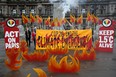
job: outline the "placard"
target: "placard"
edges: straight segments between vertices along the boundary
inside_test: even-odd
[[[108,52],[112,52],[114,47],[114,26],[112,20],[111,20],[107,18],[102,21],[102,24],[99,25],[102,26],[99,30],[99,34],[98,32],[99,35],[98,46],[97,50],[100,51]]]
[[[5,21],[4,26],[4,33],[5,45],[5,49],[18,48],[19,48],[19,30],[16,26],[18,25],[15,25],[19,23],[17,22],[13,19],[9,18],[11,19],[7,19],[9,20]]]

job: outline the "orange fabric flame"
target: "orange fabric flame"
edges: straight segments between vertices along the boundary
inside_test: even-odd
[[[80,53],[77,51],[75,51],[74,56],[74,58],[78,58],[80,60],[95,60],[96,58],[96,54],[93,48],[91,48],[89,53],[85,50],[82,51],[82,53]]]
[[[61,24],[65,24],[66,22],[66,18],[63,18],[59,21],[61,21]]]
[[[44,21],[46,22],[44,22],[46,26],[50,25],[50,17],[49,17]]]
[[[40,68],[33,68],[33,69],[38,75],[38,77],[47,77],[46,73]],[[30,77],[31,74],[30,73],[26,76],[29,77]]]
[[[28,49],[27,44],[25,40],[21,40],[20,45],[20,51],[24,53],[24,52],[28,52]]]
[[[49,53],[50,52],[46,51],[42,54],[40,51],[36,52],[38,51],[35,52],[30,54],[26,53],[23,53],[22,55],[25,60],[30,61],[38,61],[42,62],[47,60],[49,57]]]
[[[70,15],[70,21],[71,23],[75,23],[76,18],[74,17],[76,16]]]
[[[26,17],[23,13],[22,15],[22,20],[24,24],[28,23],[29,21],[28,17]]]
[[[35,15],[34,17],[32,13],[30,13],[30,22],[33,23],[36,21]]]
[[[81,15],[77,20],[78,25],[79,24],[83,24],[83,15]]]
[[[49,61],[48,66],[48,70],[51,72],[56,72],[69,73],[74,73],[79,71],[80,69],[80,64],[78,59],[75,60],[70,54],[69,57],[73,60],[71,62],[67,62],[68,56],[65,56],[61,59],[59,63],[56,61],[57,56],[52,56]],[[76,62],[76,60],[77,60],[77,61]]]
[[[46,73],[41,69],[39,68],[33,68],[33,70],[37,73],[39,77],[47,77]]]
[[[97,39],[94,44],[94,49],[98,51],[99,51],[99,47],[98,49],[99,45],[99,41]]]
[[[87,21],[91,21],[91,15],[89,11],[87,14],[86,22]]]
[[[60,48],[56,47],[58,48],[47,48],[48,51],[52,54],[61,55],[69,53],[68,52],[68,47],[63,47],[65,48],[58,47]]]
[[[12,49],[8,49],[6,50],[6,54],[8,58],[8,59],[5,60],[5,63],[8,68],[12,70],[16,70],[20,69],[20,68],[22,64],[22,58],[19,59],[21,60],[17,60],[18,57],[20,53],[19,49],[13,48]],[[18,64],[18,65],[17,66],[17,64]]]
[[[43,21],[42,17],[38,16],[39,15],[36,15],[36,19],[39,25],[40,24],[43,22]]]

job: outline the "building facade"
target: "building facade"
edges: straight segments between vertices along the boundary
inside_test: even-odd
[[[53,4],[50,4],[48,0],[0,0],[0,17],[1,19],[5,19],[10,17],[17,18],[21,18],[22,13],[23,13],[28,16],[29,16],[30,12],[34,14],[37,14],[43,17],[43,18],[48,16],[52,16],[53,12],[52,8],[53,10]]]
[[[34,14],[37,14],[43,17],[44,18],[49,17],[47,16],[51,16],[52,18],[53,14],[53,8],[54,10],[53,4],[48,1],[50,0],[0,0],[0,19],[4,19],[3,20],[10,17],[17,18],[21,18],[21,14],[23,13],[27,15],[28,16],[29,16],[30,12]],[[79,7],[73,8],[72,7],[71,11],[66,14],[66,17],[69,17],[70,13],[76,15],[74,16],[79,16],[82,12],[83,8],[84,9],[86,14],[88,10],[89,11],[99,17],[116,17],[116,1],[114,0],[88,0],[84,2],[79,2]]]
[[[54,14],[54,9],[57,9],[54,6],[54,4],[50,3],[49,0],[0,0],[0,22],[1,22],[5,20],[10,17],[17,19],[19,19],[22,23],[22,21],[21,17],[22,13],[28,16],[29,18],[29,14],[32,13],[35,15],[39,15],[43,18],[47,18],[49,15],[52,19]],[[69,13],[68,11],[65,16],[68,20],[70,15],[71,14],[75,15],[75,17],[81,16],[79,15],[83,13],[86,15],[83,17],[86,17],[88,11],[97,16],[102,18],[107,17],[111,18],[116,19],[116,0],[87,0],[84,2],[80,1],[79,4],[79,6],[75,8],[71,8]],[[3,33],[3,29],[1,27],[0,30],[1,28],[0,33]],[[67,27],[67,28],[68,29],[70,26]],[[44,26],[44,21],[43,24]]]

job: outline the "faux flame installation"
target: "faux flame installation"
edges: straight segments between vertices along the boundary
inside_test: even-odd
[[[8,58],[8,59],[5,60],[5,63],[8,68],[12,70],[16,70],[20,69],[20,68],[22,64],[22,58],[20,58],[20,60],[17,59],[20,53],[19,49],[13,48],[12,49],[8,49],[6,50],[6,54]],[[18,65],[17,66],[17,64],[18,64]]]
[[[64,56],[60,61],[59,64],[56,60],[57,56],[52,56],[49,61],[48,66],[48,70],[51,72],[56,72],[69,73],[74,73],[79,71],[80,69],[80,64],[78,59],[75,60],[70,54],[69,57],[70,57],[72,61],[71,62],[67,62],[68,56]]]

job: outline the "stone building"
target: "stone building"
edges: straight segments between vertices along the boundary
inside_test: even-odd
[[[0,19],[1,21],[9,17],[18,18],[20,19],[21,18],[21,14],[23,13],[27,15],[28,16],[30,12],[34,14],[37,14],[43,17],[44,18],[48,17],[49,16],[53,17],[51,16],[53,16],[53,12],[54,6],[53,4],[48,1],[50,0],[0,0]],[[79,7],[73,8],[72,7],[71,11],[66,14],[66,18],[67,16],[68,18],[70,13],[76,15],[74,16],[79,16],[82,12],[82,10],[85,10],[85,14],[88,10],[89,11],[100,17],[116,17],[116,1],[114,0],[85,0],[87,1],[83,0],[86,2],[79,2]]]
[[[49,2],[51,1],[48,0],[0,0],[0,22],[5,20],[10,17],[17,19],[21,20],[20,21],[20,24],[23,24],[21,23],[22,21],[21,17],[22,13],[28,16],[29,18],[29,14],[32,13],[35,15],[40,15],[43,19],[48,17],[49,15],[52,19],[56,13],[57,13],[59,17],[61,13],[59,13],[56,9],[58,5],[56,7],[55,4]],[[89,11],[93,14],[94,14],[100,18],[103,18],[108,17],[114,19],[116,19],[116,0],[81,0],[80,2],[79,0],[78,6],[79,7],[71,8],[69,13],[68,11],[65,16],[68,20],[71,13],[72,14],[76,16],[75,17],[81,16],[80,15],[81,13],[85,14],[84,18],[85,17],[86,17],[87,12]],[[63,2],[61,1],[63,0],[58,0],[54,3],[59,3],[59,1]],[[44,26],[44,23],[43,24]]]

